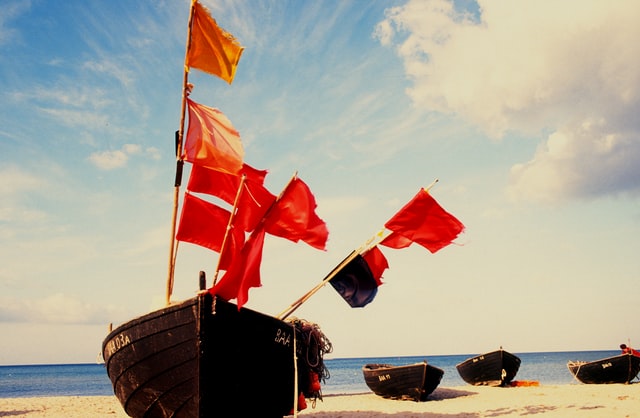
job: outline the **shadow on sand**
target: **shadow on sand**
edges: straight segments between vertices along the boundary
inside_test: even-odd
[[[480,413],[457,413],[453,414],[429,412],[403,411],[390,413],[370,410],[344,411],[322,411],[312,412],[312,410],[298,414],[300,418],[306,417],[321,418],[334,418],[338,417],[345,418],[480,418]],[[437,388],[428,398],[426,402],[419,402],[424,405],[427,410],[429,402],[435,402],[467,396],[476,395],[477,392],[456,389],[444,388]],[[389,399],[389,402],[411,402],[413,401],[393,400]],[[352,395],[361,395],[370,394],[371,392],[356,393]],[[327,395],[324,397],[339,396],[341,395]]]
[[[25,416],[26,416],[31,413],[36,412],[36,410],[15,410],[13,411],[0,411],[0,417]]]
[[[452,399],[466,396],[475,395],[478,393],[476,392],[465,390],[446,388],[436,388],[428,397],[428,401],[439,401],[448,399]]]

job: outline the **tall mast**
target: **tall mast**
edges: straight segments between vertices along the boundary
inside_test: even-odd
[[[195,0],[192,0],[188,25],[184,64],[181,108],[181,112],[179,129],[176,133],[176,172],[174,184],[174,193],[171,232],[167,282],[166,285],[166,304],[169,305],[174,283],[175,261],[174,253],[176,248],[175,241],[176,226],[179,198],[179,194],[181,183],[183,166],[182,153],[186,108],[186,99],[189,93],[187,56],[191,43],[191,34],[193,21],[195,10]]]

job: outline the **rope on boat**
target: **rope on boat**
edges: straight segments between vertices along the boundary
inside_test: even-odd
[[[298,417],[298,374],[297,359],[296,328],[295,324],[292,324],[293,332],[293,351],[294,373],[294,397],[293,416],[296,418]]]
[[[577,382],[581,383],[579,379],[578,380],[578,375],[580,371],[582,365],[586,363],[582,361],[577,361],[575,362],[571,361],[570,360],[569,365],[573,366],[576,365],[578,366],[575,372],[576,373],[572,373],[574,378]]]
[[[319,325],[308,321],[292,317],[286,320],[301,334],[301,345],[295,350],[305,362],[309,369],[311,375],[315,374],[317,377],[317,384],[316,388],[310,381],[310,387],[301,390],[308,398],[312,399],[312,407],[314,407],[318,398],[322,400],[322,395],[319,383],[321,381],[324,383],[330,376],[329,369],[325,366],[323,358],[325,354],[332,352],[333,348],[331,342],[320,329]],[[296,341],[294,334],[294,344]]]

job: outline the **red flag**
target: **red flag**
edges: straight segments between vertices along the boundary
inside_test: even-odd
[[[201,5],[198,1],[194,0],[193,5],[193,18],[191,32],[191,39],[186,58],[186,65],[217,76],[231,84],[241,55],[244,49],[231,34],[219,27],[206,8]]]
[[[234,224],[246,231],[252,231],[263,217],[277,197],[268,191],[263,185],[267,170],[258,170],[244,163],[239,175],[230,174],[194,165],[192,168],[187,189],[194,192],[211,194],[233,205],[241,180],[241,175],[246,175],[244,186],[238,204],[238,209],[235,216]]]
[[[225,232],[231,215],[229,211],[212,204],[186,192],[184,199],[180,220],[176,237],[178,241],[188,242],[205,247],[220,253]],[[220,267],[226,270],[230,264],[235,254],[239,252],[244,242],[244,231],[234,228],[232,228],[225,244],[225,250],[222,254],[222,258],[220,263]]]
[[[382,285],[381,277],[384,271],[389,267],[388,262],[386,258],[377,246],[375,246],[361,255],[367,263],[370,269],[372,274],[378,285]]]
[[[244,152],[239,133],[235,129],[227,117],[217,109],[211,108],[197,103],[187,98],[189,118],[188,129],[183,151],[182,158],[194,164],[233,174],[237,174],[242,168],[243,164]]]
[[[252,167],[247,164],[243,164],[241,170],[236,174],[231,174],[195,165],[192,168],[187,188],[193,192],[209,194],[218,197],[228,203],[233,204],[241,179],[242,174],[246,175],[246,182],[250,182],[254,185],[263,185],[267,172],[266,170],[259,170]]]
[[[237,299],[237,305],[239,310],[248,300],[249,287],[261,287],[260,269],[265,233],[264,228],[260,227],[253,232],[242,249],[238,257],[233,264],[218,283],[208,291],[214,295],[218,295],[226,300]]]
[[[444,210],[426,190],[421,189],[418,194],[390,219],[384,226],[394,232],[379,243],[392,248],[403,248],[414,242],[426,248],[433,253],[450,244],[464,229],[464,225],[452,215]]]
[[[388,247],[396,249],[400,249],[408,247],[414,242],[398,233],[392,232],[380,242],[380,244]]]
[[[328,237],[328,230],[324,221],[315,212],[317,205],[314,197],[309,188],[303,181],[296,177],[290,182],[280,198],[275,204],[265,220],[265,230],[270,234],[288,239],[294,242],[301,240],[313,247],[322,250],[326,249],[326,244]]]
[[[247,181],[240,197],[238,207],[235,218],[236,218],[235,224],[240,228],[249,232],[254,230],[276,200],[276,196],[271,193],[263,186]]]

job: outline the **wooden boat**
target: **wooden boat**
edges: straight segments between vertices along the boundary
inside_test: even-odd
[[[584,361],[569,361],[567,364],[568,369],[577,380],[586,384],[630,383],[637,376],[640,371],[640,357],[628,353],[588,362]]]
[[[424,362],[407,365],[395,366],[387,364],[367,364],[362,368],[365,381],[368,387],[376,394],[384,398],[419,401],[426,401],[429,394],[433,392],[441,381],[444,371],[423,361]]]
[[[499,350],[479,355],[468,359],[456,365],[457,370],[462,379],[469,384],[477,386],[483,385],[490,386],[506,386],[513,380],[519,369],[521,361],[518,357],[500,348]]]
[[[318,351],[304,343],[308,336],[301,327],[245,308],[238,310],[236,305],[219,299],[214,299],[210,294],[204,293],[196,297],[137,318],[113,330],[104,340],[103,349],[106,370],[112,382],[115,394],[127,414],[134,417],[213,417],[225,411],[239,410],[248,416],[281,417],[290,413],[294,404],[295,383],[307,397],[311,397],[318,388],[310,378],[312,370],[306,358],[309,354],[317,356]],[[294,382],[294,346],[297,347],[297,382]]]
[[[241,307],[227,301],[240,298],[238,291],[229,291],[234,295],[221,298],[214,285],[208,289],[202,271],[198,296],[177,303],[170,300],[172,291],[177,250],[175,228],[183,163],[182,144],[187,97],[193,86],[188,83],[187,61],[185,61],[181,126],[176,135],[176,154],[177,158],[169,270],[166,307],[133,319],[110,331],[101,345],[105,366],[116,396],[129,416],[136,418],[205,418],[234,415],[256,417],[279,418],[305,408],[305,398],[321,398],[320,381],[329,377],[321,357],[332,348],[316,325],[298,319],[284,320]],[[234,42],[233,37],[220,29],[197,0],[191,1],[187,53],[195,42],[210,42],[210,38],[229,44]],[[232,252],[227,267],[242,271],[229,280],[242,279],[244,274],[257,276],[262,247],[258,245],[260,256],[250,252],[251,260]],[[226,223],[215,231],[226,230],[222,243],[212,247],[210,242],[190,241],[218,252],[220,261],[231,228],[243,188],[244,176]],[[188,217],[183,212],[181,219],[195,223],[195,229],[204,230],[213,220],[211,216]],[[243,226],[237,230],[243,237],[238,246],[245,245],[244,234],[256,231]],[[201,55],[218,46],[208,44],[206,48],[195,48]],[[235,69],[234,65],[224,78],[230,83]],[[206,33],[191,38],[192,27]],[[237,56],[225,62],[238,62],[240,50],[236,49]],[[218,67],[214,66],[213,73],[222,77]],[[218,53],[227,54],[226,47]],[[215,192],[201,192],[216,196]],[[194,160],[185,159],[195,166]],[[225,126],[229,132],[236,131]]]

